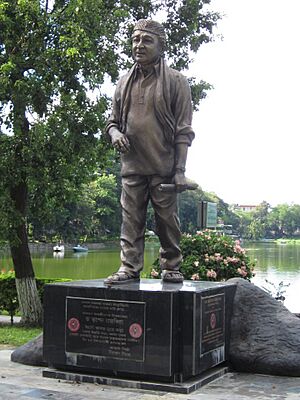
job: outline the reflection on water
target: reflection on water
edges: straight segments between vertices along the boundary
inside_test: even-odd
[[[299,295],[300,291],[300,245],[282,245],[274,243],[243,243],[248,255],[252,258],[257,259],[257,265],[255,269],[256,275],[252,280],[252,282],[261,287],[269,287],[266,283],[266,279],[274,284],[277,288],[280,282],[282,282],[286,285],[290,286],[286,288],[284,304],[290,311],[300,313],[300,299]]]
[[[59,259],[60,258],[64,258],[64,252],[53,252],[53,258]]]
[[[78,280],[87,279],[99,279],[104,278],[118,269],[120,262],[119,248],[115,247],[99,250],[91,250],[86,253],[75,253],[71,250],[67,250],[63,253],[54,253],[45,249],[41,252],[33,251],[32,256],[35,273],[37,277],[54,278],[66,278]],[[247,250],[248,255],[252,258],[257,259],[256,274],[252,282],[261,287],[266,285],[265,279],[277,285],[282,281],[286,284],[291,283],[287,289],[286,294],[285,306],[293,312],[300,312],[300,302],[299,298],[300,288],[300,245],[279,245],[275,243],[249,243],[245,242],[244,246]],[[144,272],[150,272],[153,261],[157,258],[159,247],[157,244],[146,245],[145,256],[145,265]],[[6,252],[0,252],[0,269],[7,270],[12,269],[12,262]]]

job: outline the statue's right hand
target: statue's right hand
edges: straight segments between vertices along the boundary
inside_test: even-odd
[[[129,151],[130,149],[130,144],[128,139],[126,135],[123,134],[119,131],[117,129],[113,129],[111,133],[110,131],[109,133],[111,137],[112,144],[115,149],[123,153],[125,153]]]

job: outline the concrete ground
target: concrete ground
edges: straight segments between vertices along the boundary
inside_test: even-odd
[[[126,389],[87,383],[79,383],[42,377],[43,367],[36,367],[10,362],[10,356],[13,349],[2,349],[0,351],[0,400],[21,399],[85,400],[99,400],[104,399],[125,400],[132,400],[134,399],[145,400],[165,399],[170,400],[174,399],[205,400],[246,400],[257,399],[262,400],[269,399],[284,400],[284,399],[293,400],[300,399],[300,378],[267,376],[267,375],[233,373],[229,373],[209,384],[190,394],[186,395],[172,393],[158,392],[135,389]]]

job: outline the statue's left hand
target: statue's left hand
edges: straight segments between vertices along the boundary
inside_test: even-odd
[[[183,172],[176,172],[176,173],[174,177],[174,182],[176,186],[176,191],[179,192],[183,192],[187,187],[187,180]]]
[[[128,139],[126,135],[122,133],[117,129],[115,128],[111,128],[109,132],[109,133],[111,137],[112,144],[115,149],[123,153],[127,153],[130,149],[130,144]]]

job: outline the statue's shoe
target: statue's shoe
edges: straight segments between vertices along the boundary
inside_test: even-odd
[[[161,275],[163,282],[176,283],[181,283],[183,282],[184,278],[181,272],[180,271],[164,270],[163,270]]]
[[[132,282],[138,282],[140,281],[140,277],[137,275],[138,276],[133,276],[128,273],[124,271],[119,271],[109,276],[105,279],[104,280],[104,284],[109,285],[115,285],[124,284]]]

